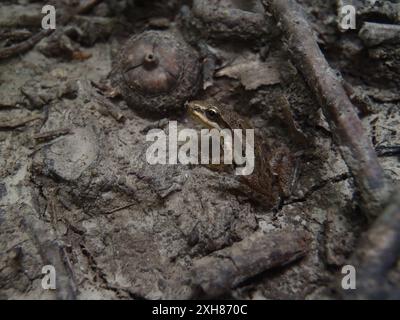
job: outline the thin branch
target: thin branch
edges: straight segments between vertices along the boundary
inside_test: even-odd
[[[66,135],[71,133],[71,129],[67,128],[62,128],[64,129],[58,129],[45,132],[42,132],[34,134],[33,137],[36,140],[41,142],[44,141],[48,141],[63,135]]]
[[[134,202],[124,205],[121,206],[110,210],[103,213],[106,214],[111,214],[116,212],[130,207],[137,204],[137,202]]]
[[[304,15],[301,7],[293,0],[263,0],[263,5],[273,14],[287,41],[289,52],[292,58],[319,102],[328,121],[334,137],[343,157],[353,176],[361,198],[360,204],[367,217],[374,218],[380,213],[390,194],[390,188],[384,178],[384,174],[371,143],[365,134],[361,121],[358,117],[355,109],[348,97],[342,85],[338,75],[329,65],[317,44],[313,32]]]

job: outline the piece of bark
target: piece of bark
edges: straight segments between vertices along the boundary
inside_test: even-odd
[[[281,82],[280,74],[278,66],[279,61],[275,59],[270,59],[264,62],[260,61],[257,56],[250,56],[248,57],[241,57],[231,65],[227,66],[220,70],[216,73],[216,77],[220,77],[227,76],[227,77],[240,80],[240,81],[246,90],[254,90],[258,88],[263,85],[271,85],[276,84]]]
[[[400,43],[400,25],[385,24],[377,23],[365,22],[362,27],[359,33],[359,37],[361,38],[363,42],[366,46],[371,47],[376,46],[383,43],[394,44]]]
[[[340,76],[329,66],[316,41],[312,30],[304,15],[302,7],[293,0],[262,0],[266,10],[272,12],[286,39],[290,55],[319,102],[343,157],[353,176],[360,196],[360,206],[368,218],[373,219],[381,212],[390,194],[390,186],[385,180],[383,171],[371,143],[365,134],[361,121],[358,117],[355,108],[350,101],[341,83]]]
[[[23,219],[24,225],[31,236],[33,241],[35,242],[45,265],[50,265],[54,267],[56,272],[56,297],[60,300],[75,300],[77,295],[76,285],[73,279],[72,269],[70,268],[64,246],[57,239],[51,227],[47,224],[32,214],[26,214]]]
[[[235,243],[231,246],[212,253],[194,262],[191,272],[191,283],[197,295],[211,297],[219,296],[238,286],[244,281],[271,268],[283,266],[304,256],[309,249],[310,240],[307,234],[301,231],[277,231],[269,233],[265,233],[258,231],[239,242]]]
[[[253,39],[257,39],[261,36],[271,38],[276,35],[275,28],[273,28],[273,22],[269,16],[265,16],[262,12],[254,12],[240,9],[233,3],[228,1],[210,0],[194,0],[191,11],[193,15],[191,19],[196,20],[200,23],[198,31],[204,35],[210,38],[224,39],[228,38]]]

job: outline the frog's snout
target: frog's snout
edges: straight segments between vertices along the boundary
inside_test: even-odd
[[[196,105],[196,104],[191,101],[187,101],[185,104],[185,108],[188,113],[192,114],[197,110]]]
[[[187,101],[185,104],[185,106],[189,112],[200,112],[204,109],[198,101],[194,100],[195,101]]]

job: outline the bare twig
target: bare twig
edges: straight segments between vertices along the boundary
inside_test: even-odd
[[[130,207],[136,204],[137,204],[137,202],[134,202],[127,204],[104,212],[104,214],[111,214],[116,212]]]
[[[43,116],[39,115],[32,115],[20,119],[16,119],[11,121],[0,121],[0,129],[13,129],[24,125],[28,123],[36,120],[43,119]]]
[[[378,157],[395,156],[396,156],[400,155],[400,145],[392,145],[390,146],[378,146],[377,145],[376,150]]]
[[[0,59],[3,59],[8,58],[27,51],[32,48],[41,40],[52,33],[55,30],[51,29],[45,29],[47,30],[42,30],[28,39],[24,41],[9,47],[4,48],[0,50]]]
[[[0,40],[5,40],[3,39],[12,40],[16,40],[18,39],[23,40],[28,38],[32,36],[32,32],[28,30],[24,29],[17,29],[19,30],[5,31],[0,31]]]
[[[342,85],[337,73],[331,69],[315,40],[313,33],[304,15],[301,7],[293,0],[263,0],[264,5],[268,11],[272,12],[286,38],[291,56],[298,68],[302,73],[310,88],[314,93],[323,110],[342,155],[352,174],[361,197],[360,205],[365,213],[369,218],[374,218],[381,210],[389,196],[389,187],[384,178],[384,174],[371,143],[365,134],[360,120]]]
[[[38,133],[33,136],[34,139],[40,141],[40,142],[45,141],[47,141],[53,139],[62,135],[66,135],[70,133],[71,133],[71,129],[67,128],[62,129],[52,130],[50,131]]]
[[[368,231],[362,238],[358,247],[350,262],[356,268],[357,274],[357,286],[356,290],[350,290],[346,292],[345,298],[371,299],[400,299],[400,287],[391,285],[387,279],[390,269],[394,268],[400,256],[400,190],[397,190],[393,195],[389,203],[383,212],[376,220]]]

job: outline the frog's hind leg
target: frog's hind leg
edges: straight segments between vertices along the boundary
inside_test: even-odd
[[[271,160],[271,166],[274,176],[278,177],[277,181],[280,191],[281,197],[288,198],[292,193],[293,189],[295,186],[298,178],[299,168],[299,161],[295,159],[287,147],[278,147],[274,152],[274,156]]]

